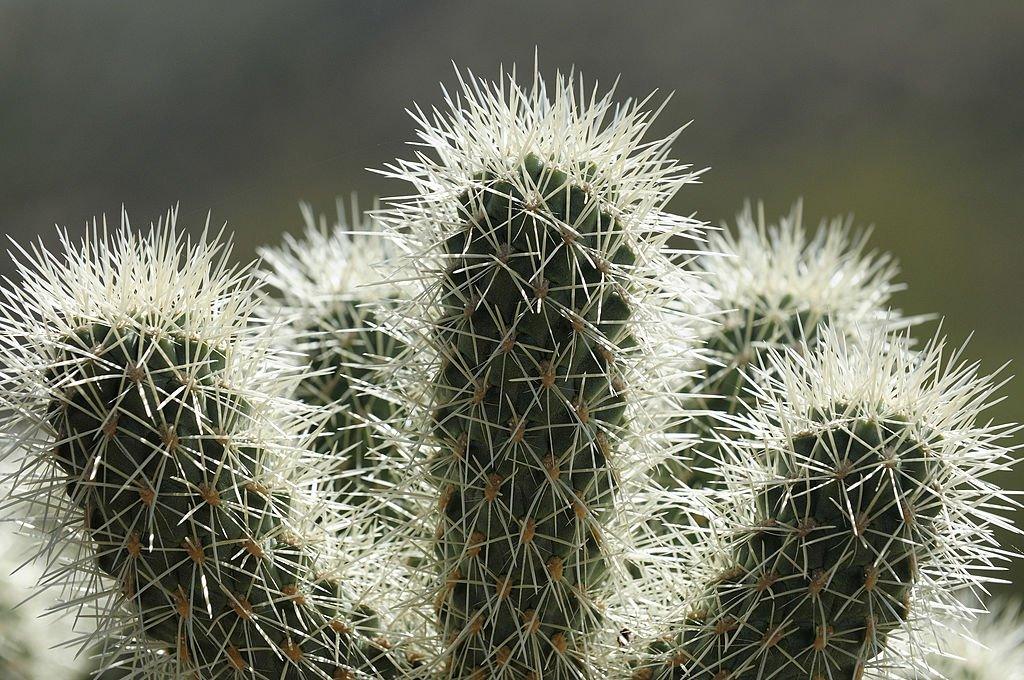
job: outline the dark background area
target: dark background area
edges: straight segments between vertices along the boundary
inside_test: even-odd
[[[745,199],[764,199],[769,215],[779,215],[802,195],[808,220],[852,211],[861,224],[875,224],[873,245],[897,254],[910,287],[896,302],[909,313],[942,313],[945,330],[957,344],[974,331],[969,353],[990,370],[1011,359],[1010,375],[1024,354],[1024,240],[1020,232],[1024,190],[1024,2],[549,2],[198,2],[190,9],[155,2],[18,2],[0,1],[0,230],[19,240],[53,236],[54,223],[78,229],[94,214],[116,217],[123,202],[139,227],[180,201],[180,223],[201,227],[208,211],[235,232],[239,259],[301,224],[296,204],[302,198],[329,212],[335,196],[355,191],[367,198],[406,190],[364,170],[403,155],[414,129],[404,107],[440,103],[439,82],[453,83],[452,62],[494,78],[501,64],[531,67],[537,47],[545,74],[576,65],[590,79],[609,84],[621,73],[620,96],[675,92],[658,125],[661,133],[693,119],[676,148],[677,156],[699,167],[711,166],[701,185],[683,190],[671,207],[716,223],[732,217]],[[1010,384],[990,416],[1001,421],[1024,419],[1024,377]],[[1024,489],[1024,466],[999,478],[1005,486]],[[1016,591],[1024,593],[1024,566],[1015,566]],[[1006,543],[1019,548],[1024,541],[1004,535]]]

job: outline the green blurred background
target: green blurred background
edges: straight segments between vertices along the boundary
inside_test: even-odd
[[[406,190],[364,170],[409,152],[412,126],[404,107],[440,103],[439,82],[453,82],[452,60],[482,75],[496,76],[500,64],[532,65],[536,47],[545,72],[574,65],[608,85],[621,74],[620,95],[675,92],[660,121],[659,132],[693,119],[677,146],[677,155],[698,167],[712,166],[700,185],[684,189],[672,208],[715,222],[731,218],[746,198],[765,200],[769,215],[778,215],[803,195],[808,219],[848,212],[875,228],[874,244],[899,256],[909,288],[896,302],[909,313],[942,313],[945,329],[957,343],[974,331],[969,353],[989,369],[1021,360],[1024,343],[1024,241],[1019,230],[1024,206],[1024,2],[548,2],[226,2],[210,3],[88,2],[0,2],[0,230],[20,240],[40,235],[52,240],[54,223],[80,230],[86,218],[127,207],[136,224],[146,223],[180,200],[182,223],[201,226],[208,211],[236,233],[239,257],[299,226],[298,199],[332,211],[334,196],[356,191],[367,198]],[[1024,377],[1005,388],[1007,399],[990,411],[995,420],[1024,420]],[[1023,467],[999,480],[1010,488],[1024,488]],[[1024,561],[1013,570],[1018,592],[1024,592]],[[1017,549],[1024,541],[1003,537]]]

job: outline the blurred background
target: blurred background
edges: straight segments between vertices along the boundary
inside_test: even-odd
[[[778,216],[802,195],[807,220],[853,212],[861,225],[875,224],[873,245],[897,254],[910,287],[896,302],[909,313],[943,313],[945,330],[957,344],[973,332],[969,353],[990,371],[1010,359],[1009,376],[1024,358],[1024,2],[656,2],[520,0],[514,3],[420,1],[207,3],[124,2],[48,3],[0,0],[0,230],[19,240],[54,237],[54,223],[79,231],[87,218],[105,213],[115,220],[123,202],[137,226],[146,224],[180,201],[180,222],[201,228],[208,212],[235,233],[239,259],[301,225],[297,200],[332,212],[336,195],[386,195],[407,190],[365,170],[409,152],[413,126],[404,109],[414,102],[427,106],[441,102],[439,82],[454,82],[452,61],[481,75],[497,77],[499,64],[532,66],[536,47],[545,73],[577,65],[587,77],[610,85],[621,74],[620,95],[675,92],[658,125],[661,133],[693,119],[675,149],[678,157],[711,171],[679,195],[671,208],[717,223],[731,218],[745,199],[764,199],[769,216]],[[990,411],[994,420],[1024,420],[1024,376],[1004,389],[1007,399]],[[1004,487],[1024,488],[1023,467],[999,478]],[[1015,591],[1024,593],[1024,561],[1014,567]],[[1024,541],[1002,536],[1016,550]]]

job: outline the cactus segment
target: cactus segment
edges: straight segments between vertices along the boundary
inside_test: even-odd
[[[934,640],[936,614],[965,613],[953,593],[981,589],[992,561],[1007,559],[992,537],[1000,501],[1006,495],[983,478],[1004,465],[1011,450],[1001,442],[1014,428],[975,422],[994,390],[993,376],[977,376],[977,367],[944,361],[938,338],[917,354],[882,329],[862,330],[853,340],[826,326],[814,348],[803,342],[798,350],[770,352],[766,365],[755,376],[757,403],[737,421],[742,436],[727,444],[722,471],[732,499],[715,521],[724,540],[712,557],[718,569],[697,590],[684,623],[650,648],[661,660],[636,671],[636,679],[816,680],[820,678],[863,678],[895,666],[923,672],[928,638]]]
[[[215,265],[220,245],[200,243],[186,259],[170,213],[167,228],[160,224],[147,236],[134,236],[125,223],[114,238],[94,231],[78,249],[66,241],[66,260],[45,253],[18,265],[29,284],[17,299],[28,314],[5,312],[4,347],[16,336],[30,341],[4,355],[4,369],[22,426],[6,428],[40,447],[33,463],[41,493],[50,494],[55,482],[64,484],[67,501],[60,509],[66,530],[79,531],[91,558],[81,557],[61,572],[70,583],[109,583],[118,613],[127,641],[165,649],[179,677],[221,678],[247,674],[270,678],[395,677],[400,669],[386,645],[368,636],[366,619],[344,584],[331,576],[329,545],[315,530],[316,503],[305,495],[301,474],[315,474],[315,456],[305,454],[298,428],[313,416],[282,397],[291,379],[266,345],[268,328],[247,326],[255,299],[251,277]],[[77,297],[81,289],[107,292],[102,300]]]
[[[268,316],[284,318],[292,330],[285,348],[299,352],[307,363],[305,373],[296,388],[295,397],[308,405],[330,409],[330,417],[323,423],[314,443],[317,451],[335,462],[325,482],[338,502],[353,506],[369,505],[367,513],[396,520],[402,515],[397,508],[382,504],[400,471],[396,447],[381,437],[372,424],[392,421],[396,415],[396,403],[370,388],[377,384],[382,365],[399,355],[404,345],[394,336],[378,329],[379,305],[387,305],[396,288],[384,282],[378,268],[391,256],[385,240],[353,202],[350,219],[344,206],[339,201],[337,222],[329,229],[324,218],[317,220],[308,204],[302,206],[306,226],[301,240],[288,236],[282,246],[260,250],[268,269],[260,273],[276,295],[266,311]]]
[[[340,595],[337,584],[317,578],[317,553],[287,526],[291,492],[267,484],[267,453],[246,435],[254,408],[247,398],[219,382],[227,356],[221,350],[141,317],[119,327],[89,322],[64,340],[48,382],[63,389],[51,402],[48,417],[55,434],[54,459],[67,475],[69,498],[83,510],[87,531],[96,545],[98,569],[117,580],[146,637],[177,649],[182,666],[214,674],[256,667],[273,678],[298,668],[316,669],[328,676],[348,660],[371,659],[384,653],[335,628],[356,626],[351,621],[335,620],[334,599]]]
[[[941,464],[906,423],[897,418],[842,420],[847,408],[839,404],[821,417],[822,428],[793,435],[784,454],[773,456],[778,482],[767,485],[754,499],[756,511],[752,527],[737,534],[733,547],[734,561],[699,602],[678,643],[674,670],[661,676],[680,680],[723,677],[751,680],[769,676],[783,680],[862,677],[866,663],[880,652],[890,634],[905,624],[920,558],[940,506],[933,498],[933,486],[941,477]]]
[[[659,481],[668,487],[682,483],[696,489],[719,484],[722,480],[718,467],[722,454],[716,439],[730,436],[732,416],[743,412],[753,401],[750,374],[764,364],[770,351],[805,346],[814,347],[824,327],[833,327],[850,336],[865,327],[905,328],[913,322],[886,308],[891,294],[899,287],[892,281],[898,269],[890,257],[866,251],[868,233],[853,234],[850,221],[838,218],[821,224],[815,233],[808,234],[802,223],[802,205],[798,202],[788,214],[769,226],[759,205],[756,218],[749,203],[737,217],[734,229],[710,236],[706,252],[696,259],[692,268],[703,274],[715,293],[716,307],[703,335],[706,363],[704,376],[687,388],[687,407],[697,415],[680,425],[679,430],[700,437],[702,443],[690,450],[694,459],[669,461],[659,473]]]
[[[445,678],[578,679],[602,677],[616,615],[609,614],[618,579],[628,580],[626,554],[642,521],[632,517],[635,486],[649,483],[650,433],[661,433],[642,404],[670,393],[665,373],[683,347],[655,358],[651,350],[675,313],[660,304],[693,287],[665,244],[671,236],[698,234],[696,223],[660,212],[664,202],[695,175],[666,156],[672,138],[644,142],[652,117],[636,103],[618,107],[609,96],[582,96],[573,77],[559,77],[550,90],[537,74],[530,90],[519,87],[513,76],[498,83],[464,78],[459,97],[448,97],[449,110],[430,118],[417,111],[421,139],[437,154],[391,165],[385,173],[413,184],[416,194],[391,200],[381,215],[420,288],[397,307],[393,325],[411,339],[405,359],[421,370],[396,376],[396,389],[413,413],[407,440],[424,443],[421,468],[438,496],[428,512],[437,530],[426,566],[437,574],[431,596],[444,649]]]
[[[617,354],[634,343],[628,331],[629,307],[625,293],[609,278],[606,259],[622,266],[635,258],[611,215],[602,212],[584,190],[533,154],[525,158],[515,182],[487,175],[460,199],[464,227],[445,243],[450,265],[442,295],[446,306],[436,334],[445,361],[437,381],[436,435],[450,444],[432,466],[442,495],[442,516],[436,548],[444,563],[452,565],[450,590],[442,597],[439,614],[445,634],[452,640],[453,677],[473,677],[473,673],[502,671],[510,677],[523,677],[536,669],[570,667],[600,615],[591,596],[606,575],[599,521],[613,506],[615,479],[606,459],[612,454],[604,431],[622,424],[627,386],[615,366]],[[531,204],[516,186],[535,186],[537,201]]]

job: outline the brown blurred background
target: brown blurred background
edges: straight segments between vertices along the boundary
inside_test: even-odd
[[[86,218],[104,213],[116,216],[123,202],[139,226],[180,200],[182,222],[200,227],[208,210],[236,233],[239,257],[299,226],[298,199],[331,211],[334,195],[356,191],[367,198],[406,190],[364,170],[408,152],[413,127],[403,108],[440,102],[438,82],[453,82],[452,60],[483,75],[497,76],[499,64],[531,65],[536,46],[545,72],[576,65],[589,77],[609,84],[621,74],[620,94],[675,93],[659,123],[661,132],[693,119],[676,148],[678,156],[699,167],[712,166],[701,185],[684,189],[672,207],[717,223],[730,218],[746,198],[766,200],[769,215],[778,215],[803,195],[808,219],[853,211],[861,223],[875,225],[874,244],[899,256],[909,288],[896,302],[911,313],[940,312],[955,342],[975,331],[969,353],[989,369],[1024,358],[1024,240],[1019,229],[1024,206],[1024,2],[647,2],[519,0],[515,3],[455,2],[217,2],[183,10],[163,2],[4,2],[0,3],[0,230],[18,239],[53,235],[54,223],[80,229]],[[1008,398],[990,411],[995,420],[1024,420],[1023,377],[1004,390]],[[1000,480],[1011,488],[1024,488],[1023,467]],[[1024,566],[1015,567],[1016,590],[1024,593]],[[1003,537],[1018,549],[1024,541]]]

